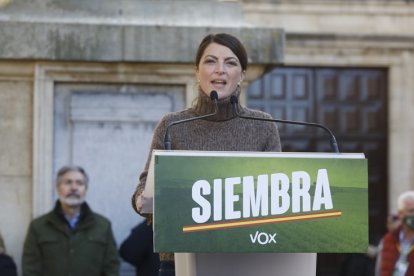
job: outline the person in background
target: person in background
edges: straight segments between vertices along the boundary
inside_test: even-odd
[[[153,233],[152,226],[144,221],[133,228],[130,234],[122,243],[120,247],[119,251],[121,258],[135,267],[137,276],[157,276],[160,264],[159,255],[158,253],[154,253],[153,248]]]
[[[5,244],[1,234],[0,232],[0,276],[17,276],[17,268],[15,263],[13,259],[8,254],[7,256]]]
[[[65,166],[57,172],[56,189],[59,197],[52,211],[34,220],[30,224],[25,241],[22,260],[23,276],[58,276],[62,275],[85,276],[117,276],[119,272],[119,258],[110,222],[105,217],[93,212],[85,201],[88,184],[88,176],[83,168],[76,166]]]
[[[399,196],[398,201],[398,216],[401,221],[401,225],[394,230],[385,234],[383,241],[383,245],[380,263],[380,276],[410,276],[414,275],[414,195],[414,191],[406,191]]]
[[[167,126],[172,122],[213,113],[216,108],[210,97],[212,91],[216,91],[218,95],[218,110],[216,114],[203,119],[190,121],[186,123],[174,125],[170,130],[172,150],[223,151],[233,151],[280,152],[281,148],[279,133],[275,123],[269,122],[243,119],[236,115],[230,100],[232,96],[239,98],[241,91],[240,87],[246,74],[248,59],[246,50],[242,43],[234,36],[224,33],[210,34],[203,38],[196,53],[195,62],[195,75],[198,85],[198,97],[192,107],[182,111],[170,113],[164,116],[156,126],[145,168],[140,176],[139,183],[132,197],[132,205],[137,213],[141,215],[142,205],[142,193],[145,188],[151,154],[154,149],[164,149],[164,138]],[[160,276],[175,276],[174,254],[161,252],[160,257]],[[238,112],[245,116],[250,116],[264,118],[272,118],[269,114],[264,112],[247,108],[240,105],[240,99],[237,104]],[[150,222],[151,217],[147,216]]]
[[[387,232],[391,232],[395,230],[399,227],[401,226],[401,221],[400,217],[396,214],[391,214],[387,216],[386,224],[387,230]],[[383,239],[381,239],[376,249],[376,255],[375,272],[375,276],[380,276],[381,260],[382,256],[383,244]]]

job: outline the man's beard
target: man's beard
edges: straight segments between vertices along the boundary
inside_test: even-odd
[[[60,202],[66,205],[71,206],[79,206],[84,203],[85,199],[85,198],[78,195],[76,195],[72,194],[74,195],[69,195],[65,197],[63,196],[59,196],[59,198]]]

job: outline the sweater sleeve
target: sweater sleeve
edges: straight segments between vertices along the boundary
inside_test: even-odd
[[[161,120],[157,125],[154,132],[150,148],[144,170],[140,175],[139,179],[138,184],[132,197],[132,206],[135,211],[140,214],[137,208],[137,198],[141,195],[145,188],[146,180],[153,149],[164,149],[164,146],[163,142],[166,128],[168,120],[166,116],[161,119]]]

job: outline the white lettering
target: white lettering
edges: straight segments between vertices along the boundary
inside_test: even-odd
[[[257,230],[256,232],[254,238],[252,234],[250,234],[251,242],[254,243],[256,242],[257,238],[259,232]]]
[[[327,171],[326,169],[319,169],[317,174],[317,178],[314,197],[313,205],[312,209],[315,210],[319,210],[321,209],[321,205],[324,204],[326,210],[327,209],[332,209],[333,207],[329,181]]]
[[[276,238],[275,240],[276,233],[272,234],[274,235],[270,234],[269,235],[269,243],[274,242],[272,243],[276,243]]]
[[[234,203],[238,201],[239,201],[239,195],[234,194],[234,185],[240,184],[241,182],[241,178],[239,177],[235,177],[231,178],[226,178],[225,181],[225,219],[237,219],[241,218],[241,212],[239,211],[235,211],[234,208]]]
[[[304,171],[296,171],[292,172],[291,181],[288,175],[281,173],[277,173],[269,175],[258,175],[256,182],[254,176],[234,177],[222,179],[214,179],[213,186],[206,180],[199,180],[194,183],[192,189],[192,198],[197,205],[196,207],[192,208],[192,218],[195,223],[204,223],[211,220],[216,221],[229,220],[262,216],[268,216],[270,208],[270,215],[278,215],[286,213],[290,208],[292,213],[315,211],[319,211],[323,208],[327,209],[333,209],[333,205],[327,169],[319,169],[317,173],[313,198],[310,194],[311,182],[310,174]],[[264,242],[264,236],[259,233],[251,240]],[[268,242],[273,242],[270,236]],[[240,195],[242,195],[242,202],[240,202]]]
[[[214,221],[217,221],[222,220],[222,180],[220,179],[215,179],[214,182],[214,197],[213,201],[214,211],[214,218],[213,216]]]
[[[253,176],[243,177],[243,218],[252,217],[256,217],[260,215],[264,216],[268,215],[268,175],[260,175],[258,176],[256,193],[255,194],[254,181]]]
[[[255,235],[250,234],[251,243],[257,243],[257,242],[262,245],[263,245],[271,243],[277,243],[275,238],[277,234],[276,233],[272,234],[263,232],[256,231]]]
[[[310,201],[310,196],[309,192],[310,186],[310,178],[309,174],[303,171],[297,171],[292,173],[292,212],[295,213],[303,211],[310,211],[311,206]],[[302,209],[300,209],[302,200]]]
[[[282,173],[271,174],[271,214],[274,215],[282,214],[288,211],[290,204],[290,196],[288,192],[289,190],[289,179],[287,175]]]
[[[263,245],[268,243],[269,238],[267,234],[268,233],[263,233],[263,232],[259,234],[258,238],[258,242]],[[261,237],[263,237],[264,235],[265,239],[265,240],[262,241]]]
[[[209,195],[211,192],[211,188],[209,182],[205,180],[199,180],[194,183],[194,184],[192,188],[192,198],[195,202],[199,204],[200,207],[196,207],[192,208],[192,219],[197,223],[204,223],[208,221],[211,215],[211,206],[209,201],[202,196],[202,194],[205,195]]]

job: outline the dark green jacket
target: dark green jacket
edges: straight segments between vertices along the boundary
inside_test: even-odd
[[[55,207],[51,212],[32,221],[29,228],[24,245],[24,249],[22,261],[23,276],[64,276],[119,276],[119,258],[110,223],[107,219],[102,216],[91,211],[91,210],[85,202],[82,206],[79,220],[74,230],[70,230],[69,226],[63,215],[63,214],[58,200]]]

